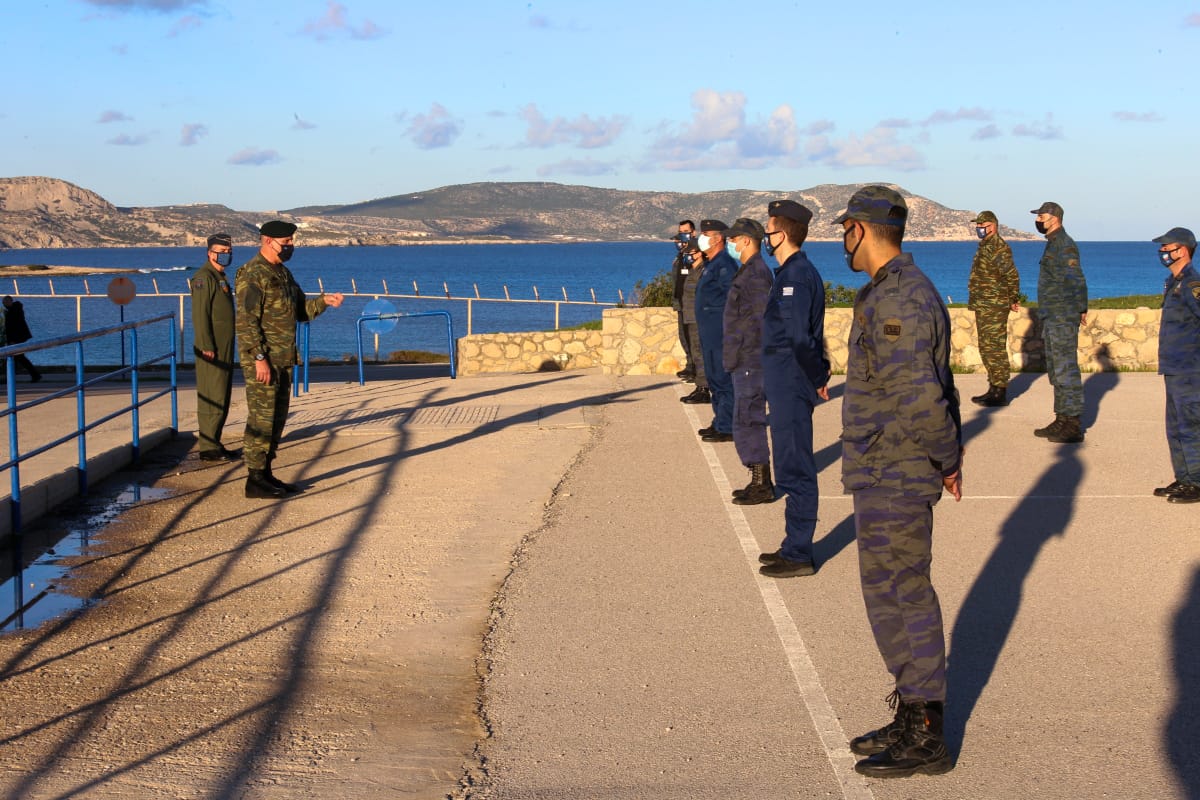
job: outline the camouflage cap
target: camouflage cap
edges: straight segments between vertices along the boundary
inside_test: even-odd
[[[703,232],[724,232],[728,227],[724,222],[714,219],[703,219],[700,224],[700,230]]]
[[[285,238],[293,235],[297,229],[296,225],[292,223],[280,220],[273,220],[263,224],[260,228],[260,235],[272,238]]]
[[[1054,202],[1047,201],[1041,204],[1039,208],[1031,211],[1031,213],[1036,215],[1047,214],[1057,217],[1061,222],[1063,218],[1063,210],[1061,206]]]
[[[1171,229],[1166,233],[1152,240],[1152,242],[1165,245],[1170,244],[1177,244],[1182,245],[1192,250],[1196,249],[1197,241],[1193,233],[1188,229],[1180,227],[1176,227]]]
[[[775,217],[784,217],[805,224],[811,221],[813,214],[808,208],[792,200],[785,199],[773,201],[768,204],[768,216]]]
[[[882,185],[872,185],[859,190],[852,195],[848,202],[846,211],[834,220],[834,224],[840,224],[850,219],[879,224],[901,227],[905,225],[908,211],[907,206],[902,196],[894,190]]]
[[[215,245],[220,245],[232,247],[232,240],[230,234],[224,233],[219,233],[211,235],[207,239],[207,247],[211,249]]]
[[[985,223],[994,223],[998,224],[998,220],[993,211],[986,210],[979,213],[971,222],[976,224]]]
[[[755,220],[750,218],[743,217],[737,219],[734,224],[725,231],[725,235],[726,239],[738,236],[747,236],[757,242],[765,236],[765,230],[761,224]]]

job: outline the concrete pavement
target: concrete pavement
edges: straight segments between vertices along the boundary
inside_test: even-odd
[[[1010,408],[986,410],[963,404],[967,447],[963,501],[942,500],[935,511],[935,573],[950,644],[948,732],[959,761],[949,775],[884,782],[857,777],[845,740],[887,720],[889,680],[870,636],[859,592],[850,503],[839,484],[840,377],[815,417],[822,506],[815,577],[776,581],[757,576],[757,553],[779,545],[783,505],[732,506],[728,492],[748,480],[730,444],[702,444],[694,433],[710,419],[677,402],[685,387],[672,380],[569,372],[451,380],[430,371],[386,374],[362,388],[331,372],[295,405],[277,472],[309,490],[284,502],[251,503],[241,496],[241,468],[206,466],[171,444],[142,477],[172,496],[131,510],[104,532],[100,549],[80,564],[74,589],[101,602],[81,614],[0,639],[0,679],[6,710],[0,752],[0,797],[198,797],[761,797],[1200,797],[1200,757],[1188,734],[1200,712],[1200,543],[1194,533],[1200,507],[1169,505],[1149,492],[1171,478],[1162,432],[1162,379],[1142,372],[1086,375],[1088,436],[1083,446],[1054,446],[1030,433],[1053,417],[1045,375],[1014,375]],[[963,398],[984,390],[984,376],[957,376]]]

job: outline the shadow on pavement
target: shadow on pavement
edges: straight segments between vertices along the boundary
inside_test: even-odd
[[[1193,574],[1188,594],[1175,617],[1173,628],[1173,664],[1175,683],[1176,703],[1164,730],[1166,748],[1186,798],[1200,800],[1200,750],[1196,743],[1196,724],[1200,717],[1200,570],[1196,570]]]
[[[1063,535],[1074,514],[1074,496],[1083,479],[1083,466],[1079,456],[1079,445],[1058,445],[1040,441],[1030,444],[1058,448],[1056,460],[1041,476],[1001,526],[998,542],[964,599],[950,637],[945,732],[947,742],[953,752],[961,751],[967,724],[994,671],[1020,609],[1023,586],[1044,545],[1053,537]],[[1120,375],[1116,373],[1097,373],[1084,382],[1087,407],[1097,408],[1104,395],[1115,387]]]

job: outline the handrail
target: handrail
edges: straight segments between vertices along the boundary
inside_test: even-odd
[[[424,312],[406,313],[400,312],[364,314],[359,316],[356,321],[357,356],[360,386],[365,385],[364,359],[363,348],[363,323],[382,320],[434,316],[443,316],[446,320],[446,325],[449,355],[450,377],[456,380],[456,360],[452,320],[449,313],[443,310]]]
[[[131,416],[131,445],[134,462],[140,458],[140,408],[169,393],[171,398],[171,436],[178,431],[177,373],[178,343],[174,311],[140,320],[130,321],[48,340],[18,344],[0,348],[0,358],[6,359],[7,393],[7,408],[0,410],[0,418],[8,417],[9,460],[0,465],[0,470],[10,469],[12,531],[19,532],[21,528],[21,496],[20,465],[28,459],[76,438],[78,448],[77,476],[80,494],[87,495],[87,468],[86,433],[128,412]],[[76,352],[76,381],[73,386],[57,390],[21,403],[17,403],[15,356],[73,344]],[[64,397],[73,392],[76,396],[76,427],[74,431],[25,453],[19,447],[19,413],[55,399]],[[131,364],[90,379],[85,378],[83,342],[102,336],[130,332]],[[130,375],[131,393],[130,404],[88,424],[85,413],[86,389],[102,381]],[[138,332],[141,327],[170,320],[169,351],[139,362]],[[145,398],[139,397],[139,379],[141,368],[169,359],[170,386]]]

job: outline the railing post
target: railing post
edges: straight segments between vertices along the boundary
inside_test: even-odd
[[[77,430],[82,432],[86,425],[85,396],[85,373],[83,349],[83,342],[79,341],[75,343],[76,359],[76,384]],[[88,487],[88,477],[86,435],[81,433],[77,437],[78,463],[78,487],[80,495],[86,495]]]
[[[170,348],[171,422],[170,434],[173,439],[178,433],[177,367],[179,352],[179,344],[182,340],[182,336],[178,332],[173,319],[171,327]],[[182,306],[182,296],[180,300]]]
[[[469,298],[467,300],[467,326],[466,335],[472,335],[473,313],[473,300]]]
[[[138,404],[139,398],[139,365],[138,342],[138,329],[135,327],[130,329],[131,393],[132,419],[132,458],[135,464],[140,460],[140,409]]]
[[[12,465],[10,475],[10,492],[11,498],[10,515],[13,532],[20,532],[21,528],[20,497],[20,466],[17,462]],[[8,416],[9,438],[9,458],[14,461],[19,458],[20,452],[18,435],[17,414],[15,410]],[[16,409],[16,388],[14,359],[10,356],[6,360],[7,396],[9,409]]]

